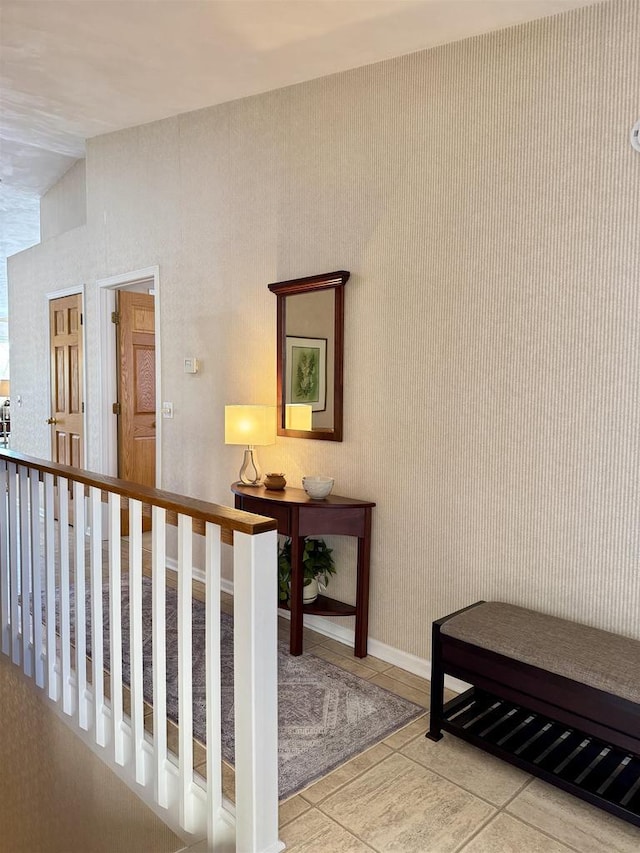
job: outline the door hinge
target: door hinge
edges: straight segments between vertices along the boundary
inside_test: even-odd
[[[82,402],[81,407],[81,412],[84,413],[85,411],[85,406],[84,402]]]
[[[122,414],[121,413],[121,404],[118,402],[112,404],[112,410],[113,414],[118,415]]]
[[[117,311],[113,311],[111,314],[111,322],[114,324],[119,324],[120,322],[120,313]]]
[[[83,323],[83,313],[80,313],[80,324],[82,327]]]

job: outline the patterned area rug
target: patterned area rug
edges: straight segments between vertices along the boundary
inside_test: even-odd
[[[281,640],[278,645],[279,799],[286,799],[411,721],[424,712],[423,708],[309,653],[296,657],[289,656],[287,643]],[[223,758],[234,764],[233,655],[233,617],[221,613],[222,719]],[[204,603],[193,599],[193,715],[194,737],[205,745],[205,622]],[[177,594],[167,587],[167,716],[178,724],[177,643]],[[152,701],[151,580],[143,578],[144,695],[148,703]],[[129,651],[128,586],[124,583],[122,590],[123,680],[129,684]],[[109,663],[108,632],[108,587],[105,587],[105,669]],[[88,655],[90,636],[87,636]]]

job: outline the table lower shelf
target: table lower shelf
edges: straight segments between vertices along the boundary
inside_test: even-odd
[[[443,729],[499,757],[536,776],[640,827],[640,756],[620,749],[541,715],[482,691],[473,688],[444,705]]]
[[[350,616],[356,614],[356,607],[325,596],[320,594],[314,602],[304,605],[303,610],[303,614],[309,614],[325,616]],[[278,607],[284,610],[291,610],[286,602],[278,601]]]

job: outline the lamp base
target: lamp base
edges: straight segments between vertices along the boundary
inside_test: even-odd
[[[260,480],[260,473],[257,466],[257,460],[253,447],[249,446],[244,452],[243,462],[239,474],[239,482],[246,486],[252,486],[256,487],[261,485]]]

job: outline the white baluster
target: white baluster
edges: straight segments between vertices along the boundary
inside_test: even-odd
[[[39,472],[33,468],[30,472],[31,544],[32,566],[33,573],[32,578],[33,600],[32,606],[34,658],[35,662],[35,677],[36,683],[41,689],[45,687],[43,652],[42,591],[43,569],[40,540],[40,489]]]
[[[32,591],[31,582],[31,549],[29,509],[29,469],[20,465],[19,470],[20,545],[21,591],[21,615],[23,672],[29,677],[33,677],[34,672],[33,649],[31,638],[31,603],[30,599]]]
[[[221,737],[221,701],[220,620],[221,528],[217,525],[207,522],[205,532],[206,540],[205,551],[206,601],[206,656],[205,660],[206,682],[206,732],[207,754],[207,827],[209,845],[213,847],[215,843],[215,828],[222,805],[222,788],[221,765],[222,760]]]
[[[5,460],[0,460],[0,600],[0,638],[2,654],[10,655],[10,595],[9,572],[9,545],[7,464]]]
[[[86,615],[86,576],[85,553],[85,520],[84,485],[74,480],[73,487],[75,563],[75,615],[74,630],[76,654],[76,674],[78,697],[77,704],[79,725],[84,731],[89,729],[89,713],[87,697]]]
[[[60,632],[62,672],[62,707],[64,712],[70,716],[73,712],[73,707],[71,681],[70,647],[70,575],[69,552],[69,514],[68,479],[58,476],[59,525],[60,579]]]
[[[153,699],[155,787],[155,797],[158,804],[163,807],[168,807],[167,773],[166,765],[167,757],[166,679],[166,510],[153,506],[152,518],[152,635]]]
[[[192,813],[191,790],[193,783],[193,738],[192,635],[192,519],[179,513],[178,520],[178,610],[177,619],[178,641],[178,696],[179,744],[180,823],[187,832],[192,831]]]
[[[102,567],[102,516],[101,493],[99,488],[92,486],[90,490],[91,524],[91,598],[92,620],[92,671],[94,702],[95,739],[99,746],[106,746],[106,735],[104,709],[104,649],[103,626],[103,590]]]
[[[135,777],[138,784],[145,785],[146,781],[143,757],[144,725],[143,682],[143,643],[142,620],[142,505],[140,501],[129,499],[129,581],[131,642],[130,661],[131,717],[135,756]]]
[[[123,766],[125,762],[123,723],[122,659],[121,576],[121,545],[120,496],[110,492],[109,497],[109,592],[110,634],[110,672],[111,698],[114,744],[114,758],[117,764]]]
[[[242,851],[273,851],[278,850],[277,719],[277,541],[275,530],[253,536],[234,532],[234,693],[236,784],[236,849]]]
[[[44,477],[45,531],[46,596],[46,643],[48,695],[51,700],[57,702],[59,698],[58,682],[56,672],[57,651],[56,647],[55,578],[55,517],[54,478],[52,474],[46,473]]]
[[[21,650],[19,629],[20,625],[19,602],[20,591],[18,545],[18,502],[17,467],[15,463],[9,463],[8,468],[9,532],[10,591],[11,654],[13,663],[19,666],[21,662]]]

